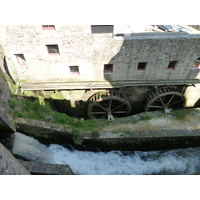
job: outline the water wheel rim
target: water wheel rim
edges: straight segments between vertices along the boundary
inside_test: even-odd
[[[186,100],[183,94],[178,92],[167,92],[165,93],[159,94],[150,100],[146,105],[145,111],[147,112],[148,111],[152,109],[150,108],[155,108],[157,110],[162,110],[166,108],[170,109],[171,107],[172,109],[177,107],[177,106],[174,106],[177,105],[181,105],[179,106],[178,107],[181,107],[180,108],[184,106],[186,102]],[[167,104],[163,105],[164,104],[162,99],[162,97],[168,97],[166,96],[171,96],[171,97],[168,102]],[[174,97],[176,97],[181,98],[178,101],[174,102],[172,101]],[[152,104],[155,103],[157,99],[158,101],[159,99],[159,103],[160,101],[162,105],[156,105]],[[171,103],[172,102],[174,103]]]
[[[101,98],[97,100],[94,102],[90,102],[90,104],[88,107],[88,117],[91,118],[99,118],[95,115],[103,115],[99,117],[103,117],[104,115],[104,118],[108,116],[109,112],[110,113],[113,115],[124,115],[126,116],[130,114],[131,108],[131,107],[128,101],[122,98],[114,96],[106,96],[108,97]],[[113,108],[111,104],[113,101],[117,102],[117,106],[116,106]],[[94,111],[93,109],[96,107],[101,108],[100,110]],[[123,106],[124,106],[125,106],[125,109],[121,110],[118,109]],[[101,104],[105,103],[105,107]],[[107,108],[110,107],[110,109]],[[97,104],[98,103],[100,104]],[[118,104],[119,103],[121,104]]]

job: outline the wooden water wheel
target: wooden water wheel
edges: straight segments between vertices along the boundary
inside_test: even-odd
[[[107,118],[109,122],[110,121],[114,120],[116,118],[124,117],[129,115],[131,110],[131,107],[128,100],[126,96],[120,92],[114,91],[116,92],[101,92],[97,93],[88,99],[88,117],[92,119],[95,118],[99,119],[100,118]]]
[[[152,111],[170,109],[177,109],[182,108],[185,104],[186,101],[184,96],[179,90],[177,87],[163,87],[152,92],[147,96],[145,106],[145,111]]]

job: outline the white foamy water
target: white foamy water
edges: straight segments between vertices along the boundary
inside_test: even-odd
[[[42,144],[38,141],[31,137],[24,135],[20,133],[15,133],[15,139],[14,144],[13,153],[24,158],[28,160],[39,162],[49,163],[56,164],[68,164],[74,173],[74,174],[85,175],[133,175],[156,174],[189,174],[200,173],[200,147],[171,150],[161,151],[141,152],[143,151],[125,152],[116,151],[108,152],[90,152],[86,151],[70,150],[59,145],[53,144],[49,145],[48,147]]]
[[[58,145],[53,144],[48,148],[54,152],[54,159],[57,164],[69,164],[71,168],[75,174],[86,175],[133,175],[156,174],[192,174],[197,172],[198,166],[200,166],[200,148],[192,148],[175,150],[165,151],[160,151],[144,152],[138,151],[134,152],[130,152],[126,155],[119,151],[109,152],[108,153],[100,152],[95,153],[93,152],[85,152],[74,150],[72,151],[63,147]]]

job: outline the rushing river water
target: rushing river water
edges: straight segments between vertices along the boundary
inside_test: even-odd
[[[70,165],[71,169],[75,174],[84,175],[135,175],[158,174],[175,174],[173,175],[182,174],[192,174],[200,172],[200,147],[170,150],[154,151],[145,152],[141,151],[133,151],[123,152],[119,151],[105,152],[93,152],[73,150],[64,147],[56,144],[52,144],[48,146],[43,145],[36,140],[31,137],[26,136],[18,132],[15,136],[15,140],[14,144],[13,153],[21,156],[29,160],[49,163],[60,164],[66,164]]]

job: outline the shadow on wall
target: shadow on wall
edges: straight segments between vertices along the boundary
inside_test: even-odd
[[[104,76],[105,80],[109,81],[112,86],[127,96],[129,102],[132,108],[131,110],[131,114],[139,113],[144,111],[144,106],[147,96],[150,92],[155,90],[154,86],[162,87],[167,85],[170,86],[177,86],[180,91],[182,91],[186,81],[191,80],[191,83],[194,83],[200,71],[199,69],[191,68],[195,61],[194,57],[198,58],[200,53],[200,48],[197,43],[198,38],[194,39],[190,38],[187,39],[188,33],[183,33],[183,38],[177,37],[180,35],[176,33],[165,33],[159,34],[160,40],[152,33],[136,34],[138,33],[125,37],[125,38],[119,52],[111,59],[109,63],[104,65]],[[183,70],[180,63],[184,64],[190,62],[192,64]],[[135,82],[142,83],[147,86],[136,86],[129,86]],[[180,82],[177,84],[173,84],[173,80]],[[167,37],[163,37],[163,34],[167,34]],[[129,37],[136,37],[133,39],[129,39]],[[171,98],[167,96],[169,102]],[[144,83],[148,81],[149,85]],[[165,81],[169,79],[169,82]]]
[[[153,34],[149,33],[137,34],[131,34],[126,37],[121,35],[115,40],[122,40],[122,45],[119,51],[109,62],[104,64],[104,78],[114,87],[110,91],[112,98],[109,97],[109,94],[103,94],[106,100],[101,103],[98,101],[100,97],[94,96],[94,100],[96,98],[96,103],[91,106],[91,113],[95,112],[99,117],[107,115],[106,118],[110,115],[110,119],[112,119],[111,111],[120,116],[126,116],[126,115],[139,113],[144,111],[144,106],[148,93],[155,90],[154,86],[163,81],[163,86],[166,80],[173,80],[182,73],[185,80],[191,79],[195,79],[199,73],[199,69],[192,70],[194,69],[182,70],[179,66],[178,70],[172,68],[179,62],[184,63],[186,62],[181,60],[191,56],[199,58],[200,47],[195,43],[195,48],[191,46],[186,46],[188,43],[187,39],[177,38],[172,34],[177,35],[177,33],[165,33],[159,34],[160,39]],[[61,112],[67,113],[72,116],[82,117],[88,115],[88,103],[86,99],[75,102],[74,108],[71,104],[70,100],[55,100],[55,107]],[[4,61],[4,66],[5,70],[10,77],[13,77],[10,73],[5,58]],[[163,34],[172,35],[173,37],[168,39],[165,37],[161,38]],[[194,55],[191,55],[191,48],[193,48]],[[149,82],[144,86],[143,84],[147,81]],[[127,37],[133,37],[135,38],[130,39]],[[140,86],[136,85],[140,82]],[[188,34],[184,33],[185,37]]]
[[[194,107],[196,108],[200,107],[200,97],[195,104]]]
[[[89,114],[96,118],[106,117],[109,121],[116,117],[124,117],[133,114],[144,112],[144,106],[146,102],[148,94],[155,91],[155,85],[159,88],[165,86],[176,86],[181,92],[185,85],[185,81],[187,80],[195,81],[195,79],[199,73],[199,69],[193,69],[192,66],[183,70],[180,63],[187,63],[189,59],[193,62],[195,61],[189,56],[193,50],[193,57],[199,57],[200,50],[198,46],[193,39],[190,45],[189,40],[177,37],[178,33],[165,33],[159,34],[160,39],[150,33],[144,33],[142,34],[132,34],[128,37],[135,37],[132,39],[122,37],[123,42],[119,52],[107,63],[105,63],[103,71],[105,80],[109,81],[113,88],[110,88],[108,93],[99,93],[92,96],[94,103],[89,104],[86,100],[82,101],[78,101],[75,107],[70,106],[70,101],[63,100],[65,101],[60,100],[55,102],[60,112],[66,112],[72,116],[76,116],[81,117]],[[172,95],[163,97],[169,102],[173,96],[174,89],[172,91]],[[180,82],[177,85],[172,83],[174,79]],[[162,34],[166,34],[170,37],[162,37]],[[187,36],[187,34],[183,34],[183,36]],[[136,85],[140,82],[140,86]],[[179,101],[179,99],[175,100],[173,101]]]

